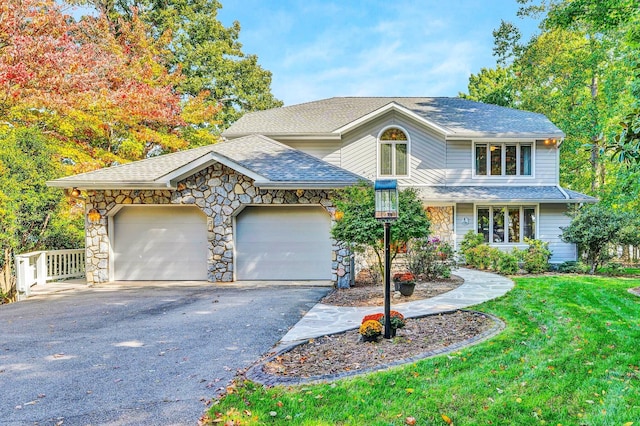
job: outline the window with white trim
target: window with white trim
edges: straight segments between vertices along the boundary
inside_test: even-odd
[[[379,137],[379,172],[380,176],[408,176],[408,137],[404,131],[396,127],[392,127],[385,130]]]
[[[475,172],[475,176],[532,176],[533,159],[532,161],[533,143],[476,143],[474,147]]]
[[[535,206],[511,206],[480,206],[476,208],[477,216],[477,233],[482,234],[486,243],[523,243],[525,238],[536,239],[536,232],[537,218]]]

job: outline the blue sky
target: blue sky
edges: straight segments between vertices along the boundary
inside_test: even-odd
[[[514,22],[528,36],[535,32],[537,23],[529,19],[523,20],[516,16],[517,0],[345,0],[339,1],[317,0],[221,0],[223,5],[217,17],[227,27],[236,19],[241,25],[240,39],[244,53],[258,55],[260,65],[273,73],[272,93],[288,105],[335,96],[454,96],[467,89],[468,77],[482,68],[495,66],[495,59],[492,55],[493,40],[492,31],[499,26],[501,19]]]

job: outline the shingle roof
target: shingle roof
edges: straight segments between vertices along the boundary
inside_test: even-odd
[[[560,203],[592,203],[597,202],[596,198],[583,194],[556,186],[463,186],[449,187],[435,186],[420,188],[420,197],[426,201],[451,202],[463,203],[486,202],[537,202]]]
[[[465,137],[501,137],[536,136],[541,138],[554,137],[560,138],[565,135],[545,115],[457,98],[433,97],[337,97],[317,101],[245,114],[222,135],[231,138],[248,134],[281,135],[323,135],[338,133],[340,129],[377,112],[396,106],[401,110],[407,111],[424,120],[425,124],[436,125],[444,130],[448,138]]]
[[[303,152],[289,147],[262,135],[252,135],[211,146],[215,153],[227,157],[232,161],[262,176],[272,182],[301,182],[356,183],[363,178],[342,168],[335,166]]]
[[[329,188],[349,185],[363,179],[357,175],[261,135],[253,135],[229,141],[165,155],[76,175],[62,178],[47,182],[49,186],[70,188],[75,187],[86,189],[113,189],[174,188],[178,181],[217,161],[222,163],[254,179],[256,186],[263,188],[276,187],[306,187]]]

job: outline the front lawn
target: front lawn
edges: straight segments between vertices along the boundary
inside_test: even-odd
[[[456,353],[426,360],[391,370],[327,384],[265,389],[250,383],[239,384],[209,411],[209,418],[229,424],[355,425],[402,425],[415,419],[417,425],[445,425],[451,422],[457,426],[481,424],[508,425],[632,425],[640,426],[640,298],[627,292],[628,288],[640,286],[640,279],[609,278],[586,276],[541,276],[515,279],[516,287],[503,298],[479,305],[475,309],[496,315],[507,323],[506,331],[491,340]]]

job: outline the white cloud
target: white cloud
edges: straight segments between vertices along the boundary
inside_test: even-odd
[[[246,22],[239,16],[246,42],[244,52],[257,54],[262,65],[273,72],[272,90],[275,96],[285,101],[287,105],[334,96],[456,96],[459,91],[465,91],[470,73],[479,71],[482,66],[493,66],[491,30],[497,26],[501,18],[509,19],[507,7],[516,8],[512,0],[493,0],[490,6],[473,0],[450,0],[446,3],[435,0],[398,0],[394,2],[375,0],[353,2],[318,0],[249,1],[255,10]]]

